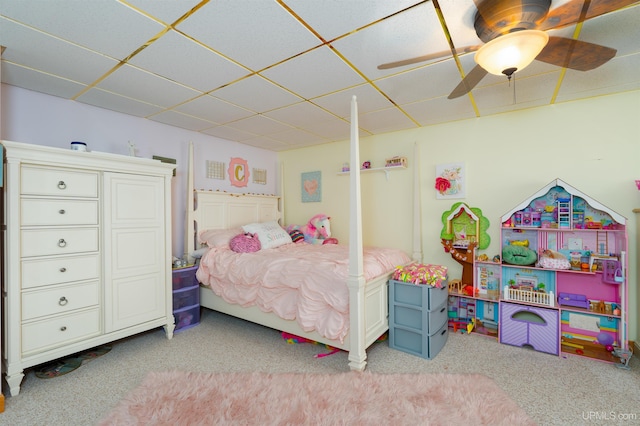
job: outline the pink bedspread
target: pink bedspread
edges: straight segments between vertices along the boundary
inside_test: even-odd
[[[227,248],[210,248],[202,258],[196,276],[200,282],[207,285],[227,302],[247,307],[255,305],[265,312],[273,312],[287,320],[296,320],[305,331],[316,331],[324,337],[343,341],[349,326],[349,294],[346,282],[348,275],[348,245],[288,244],[277,248],[264,250],[253,253],[237,253]],[[402,251],[385,248],[364,248],[364,273],[366,281],[391,271],[397,266],[411,262],[410,257]]]

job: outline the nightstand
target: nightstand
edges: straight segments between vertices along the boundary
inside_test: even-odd
[[[176,268],[172,270],[173,300],[173,311],[176,327],[174,331],[177,332],[193,327],[199,324],[200,320],[199,285],[195,275],[198,268],[197,266],[189,266],[182,268]]]

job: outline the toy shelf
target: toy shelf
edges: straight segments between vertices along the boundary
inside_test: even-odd
[[[379,172],[384,172],[388,181],[389,177],[389,172],[391,171],[407,169],[407,165],[400,165],[400,166],[379,167],[375,168],[363,169],[358,170],[362,173]],[[336,173],[339,175],[349,175],[351,171],[343,171]]]

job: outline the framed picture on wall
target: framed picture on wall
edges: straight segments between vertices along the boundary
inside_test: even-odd
[[[301,174],[301,194],[302,202],[319,202],[322,200],[321,193],[322,195],[321,175],[321,171],[315,171],[313,172],[306,172]]]
[[[436,176],[435,180],[436,198],[439,199],[458,199],[466,197],[465,177],[466,173],[464,163],[453,163],[449,164],[436,165]]]

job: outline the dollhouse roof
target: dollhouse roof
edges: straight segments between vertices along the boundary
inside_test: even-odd
[[[560,179],[555,179],[508,212],[501,217],[501,223],[506,221],[516,212],[527,208],[532,200],[543,196],[549,192],[549,190],[557,186],[564,188],[565,191],[572,195],[584,199],[587,204],[593,208],[600,210],[608,214],[619,224],[626,225],[626,218],[578,190]]]
[[[478,221],[479,220],[478,216],[474,214],[468,206],[463,203],[462,203],[447,217],[447,221],[450,221],[457,217],[461,210],[464,210],[474,221]]]

